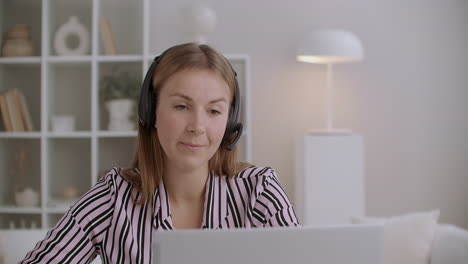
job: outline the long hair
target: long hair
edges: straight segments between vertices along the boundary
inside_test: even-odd
[[[228,61],[219,53],[214,49],[207,45],[201,45],[193,43],[187,43],[172,47],[165,52],[155,70],[153,74],[153,86],[157,109],[160,90],[171,76],[183,70],[190,69],[206,69],[220,76],[230,88],[231,96],[231,104],[230,109],[232,109],[232,103],[235,99],[239,95],[235,94],[235,74]],[[137,202],[142,203],[146,202],[153,194],[155,189],[161,180],[165,169],[165,156],[158,137],[156,128],[147,129],[139,122],[138,126],[137,147],[132,163],[130,167],[122,170],[122,175],[136,187],[142,194],[140,198]],[[230,177],[234,176],[238,172],[251,164],[237,162],[237,145],[229,152],[222,143],[209,161],[209,170],[220,176],[223,175]]]

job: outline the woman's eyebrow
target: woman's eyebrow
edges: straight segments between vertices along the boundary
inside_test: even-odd
[[[192,98],[184,94],[179,93],[175,93],[169,96],[172,97],[180,97],[187,100],[188,101],[192,102],[193,100]],[[213,104],[219,102],[223,102],[223,101],[227,103],[227,102],[226,98],[222,97],[222,98],[215,99],[210,101],[209,104]]]

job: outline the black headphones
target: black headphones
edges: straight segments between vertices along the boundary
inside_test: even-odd
[[[157,66],[163,57],[171,48],[167,49],[169,50],[164,51],[161,55],[156,57],[152,63],[145,76],[140,95],[138,109],[139,121],[146,130],[150,131],[153,129],[156,119],[156,104],[157,100],[152,83],[154,73]],[[240,120],[240,93],[237,78],[237,74],[227,59],[225,59],[234,73],[235,77],[235,94],[234,99],[231,105],[225,133],[223,137],[221,145],[225,146],[226,150],[232,150],[242,135],[243,126]]]

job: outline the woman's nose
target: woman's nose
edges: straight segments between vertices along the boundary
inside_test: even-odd
[[[188,124],[187,129],[189,132],[197,134],[205,134],[206,116],[203,111],[198,110],[192,112],[192,115],[190,115]]]

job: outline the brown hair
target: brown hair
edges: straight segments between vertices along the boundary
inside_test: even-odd
[[[207,69],[219,75],[228,85],[231,91],[231,105],[237,95],[235,91],[235,74],[228,61],[219,53],[208,45],[201,45],[193,43],[187,43],[172,47],[165,52],[155,70],[152,83],[157,107],[159,92],[169,78],[173,75],[183,70],[192,69]],[[122,170],[122,175],[134,185],[142,194],[138,202],[142,203],[148,201],[161,180],[164,170],[165,160],[165,156],[156,132],[156,128],[147,129],[139,122],[138,126],[137,147],[131,167],[126,169]],[[250,164],[237,162],[237,146],[230,151],[221,144],[215,154],[209,161],[209,170],[214,172],[217,175],[224,175],[231,177],[246,167],[250,166]]]

